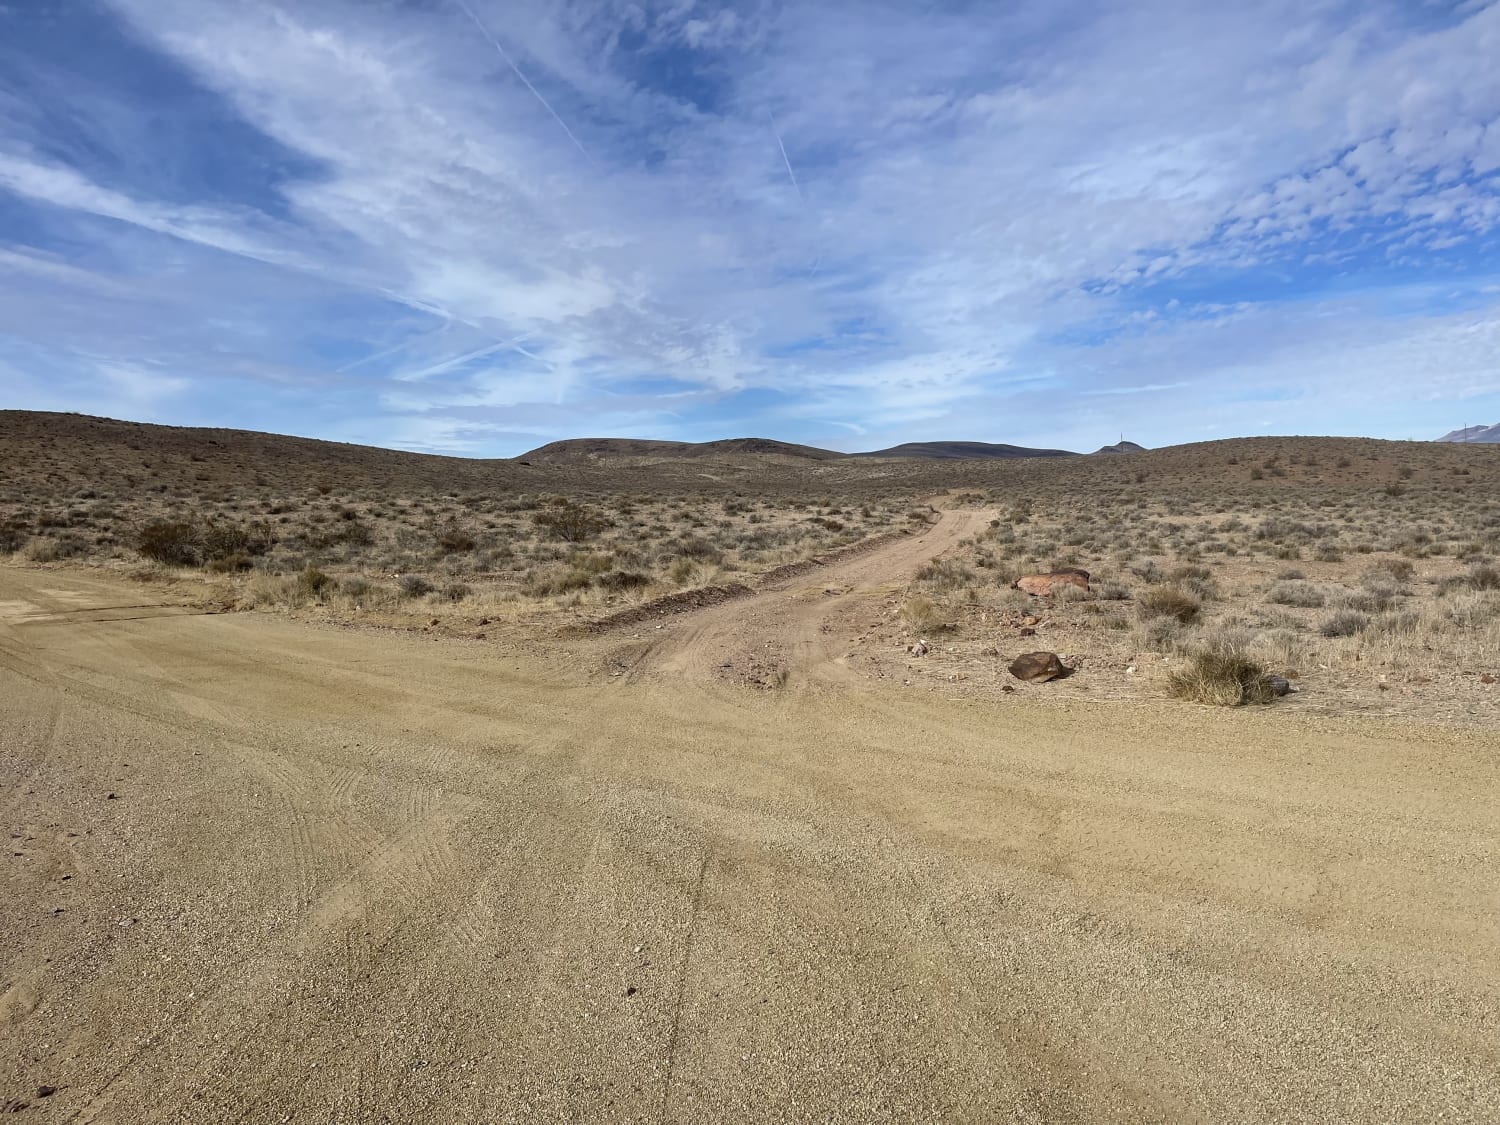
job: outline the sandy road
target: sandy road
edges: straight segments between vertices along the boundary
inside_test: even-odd
[[[886,1121],[1494,1121],[1500,1114],[1500,742],[1492,733],[1312,722],[1272,709],[1230,714],[1185,707],[995,704],[841,682],[798,693],[747,692],[660,672],[631,682],[592,683],[574,651],[545,659],[472,642],[348,632],[255,615],[198,616],[151,604],[140,588],[61,572],[0,569],[0,800],[8,838],[0,919],[0,1093],[40,1120],[145,1122]],[[708,660],[735,616],[728,611],[681,648],[688,669]],[[872,582],[915,561],[905,545],[859,562]],[[771,599],[747,599],[745,612],[810,618]]]

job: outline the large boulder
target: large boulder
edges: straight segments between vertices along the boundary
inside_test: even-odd
[[[1090,577],[1087,571],[1077,568],[1068,567],[1059,569],[1049,573],[1022,576],[1013,583],[1013,588],[1019,589],[1033,596],[1044,597],[1051,596],[1059,586],[1072,585],[1086,592],[1090,589]]]
[[[1020,655],[1009,666],[1010,673],[1016,678],[1024,682],[1035,683],[1043,683],[1066,675],[1068,670],[1056,653],[1050,652],[1032,652]]]

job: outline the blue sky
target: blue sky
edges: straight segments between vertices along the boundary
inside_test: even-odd
[[[1123,434],[1150,446],[1266,432],[1426,438],[1500,413],[1500,2],[1086,2],[582,0],[299,0],[295,5],[211,0],[0,0],[0,405],[195,425],[226,425],[440,452],[506,456],[560,436],[611,435],[697,440],[757,434],[852,450],[935,437],[1092,449]]]

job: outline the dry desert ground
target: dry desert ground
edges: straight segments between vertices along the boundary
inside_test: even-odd
[[[26,1120],[93,1122],[1371,1122],[1500,1120],[1500,575],[1500,450],[1333,439],[1251,439],[1112,457],[1019,462],[815,461],[784,455],[473,462],[252,435],[0,412],[0,703],[0,774],[8,839],[0,929],[0,1103]],[[1266,704],[1199,689],[1224,660],[1299,688]],[[1017,575],[1065,566],[1087,569],[1091,586],[1037,599],[1011,587]],[[1032,685],[1005,670],[1025,650],[1057,651],[1072,675]]]

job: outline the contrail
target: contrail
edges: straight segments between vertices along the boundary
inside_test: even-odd
[[[524,74],[498,40],[481,21],[465,0],[454,0],[455,4],[469,19],[520,80],[556,121],[574,145],[591,164],[595,163],[592,157],[563,119]]]
[[[791,182],[800,200],[805,201],[796,177],[774,118],[768,109],[768,117]]]
[[[507,340],[494,342],[472,351],[449,358],[415,371],[396,374],[392,378],[401,381],[417,381],[452,369],[474,360],[509,348],[518,351],[524,351],[517,345],[533,336],[535,332],[528,332]]]
[[[445,319],[443,323],[436,328],[420,334],[384,350],[360,358],[335,369],[338,373],[345,373],[371,362],[391,356],[433,336],[442,334],[450,328],[452,323],[451,319]]]

